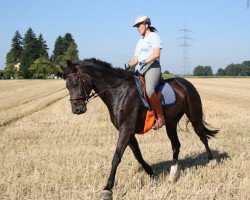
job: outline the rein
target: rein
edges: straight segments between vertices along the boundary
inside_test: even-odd
[[[130,75],[128,76],[127,76],[124,78],[118,81],[114,84],[108,87],[97,93],[97,92],[92,93],[89,97],[89,99],[93,97],[94,98],[98,97],[98,96],[108,90],[119,86],[123,84],[127,78],[131,77],[134,75]]]
[[[108,90],[114,88],[115,88],[123,84],[124,84],[126,79],[133,76],[134,75],[129,75],[124,78],[116,82],[112,85],[104,89],[99,92],[94,92],[90,95],[87,94],[87,92],[83,86],[82,88],[84,92],[85,96],[86,97],[80,96],[79,96],[75,98],[70,98],[70,100],[69,100],[71,103],[76,100],[76,101],[79,100],[85,100],[85,104],[87,104],[90,100],[95,98],[102,94]],[[73,76],[79,76],[79,77],[87,87],[91,90],[93,89],[91,88],[87,85],[85,80],[81,77],[79,73],[73,73],[68,75],[67,74],[66,79]]]

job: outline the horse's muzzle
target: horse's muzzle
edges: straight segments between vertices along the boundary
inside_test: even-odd
[[[81,104],[79,105],[72,105],[72,112],[75,114],[79,115],[84,113],[88,110],[87,109],[86,105]]]

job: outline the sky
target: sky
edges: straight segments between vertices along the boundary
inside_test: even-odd
[[[123,67],[133,56],[136,44],[141,37],[138,32],[133,26],[135,19],[140,15],[146,15],[150,17],[153,26],[157,29],[163,43],[163,47],[160,60],[163,71],[167,70],[174,74],[192,73],[194,68],[199,65],[206,66],[211,66],[215,74],[219,68],[223,68],[232,63],[242,63],[243,61],[250,60],[250,8],[247,7],[247,0],[153,0],[82,0],[44,0],[40,1],[28,0],[1,0],[0,13],[0,69],[5,68],[6,55],[11,48],[11,41],[17,29],[23,37],[29,27],[31,27],[37,36],[41,33],[48,46],[50,55],[52,54],[55,42],[58,36],[63,36],[67,33],[71,33],[78,46],[79,54],[79,58],[82,59],[94,57],[110,63],[115,67]],[[183,45],[185,43],[189,46],[183,55]],[[184,70],[183,57],[189,61]],[[184,29],[190,30],[187,32],[180,31]],[[185,42],[184,37],[188,38]]]

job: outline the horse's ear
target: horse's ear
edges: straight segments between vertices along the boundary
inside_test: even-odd
[[[63,78],[66,79],[66,78],[69,73],[73,73],[77,72],[77,68],[75,66],[71,61],[67,60],[66,59],[67,67],[65,68],[66,67],[62,67],[63,74]]]
[[[68,68],[72,68],[74,65],[70,60],[66,60],[67,66]]]
[[[71,60],[66,60],[67,65],[67,69],[72,72],[76,72],[77,71],[76,67],[77,66],[70,61]]]

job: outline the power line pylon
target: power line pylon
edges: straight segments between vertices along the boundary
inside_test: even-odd
[[[179,35],[178,40],[180,40],[180,44],[178,46],[182,48],[182,53],[183,53],[182,57],[183,73],[185,75],[187,75],[191,73],[189,67],[190,69],[189,56],[189,50],[192,45],[189,43],[194,40],[188,35],[192,32],[190,30],[185,27],[185,28],[179,30],[180,37]]]

